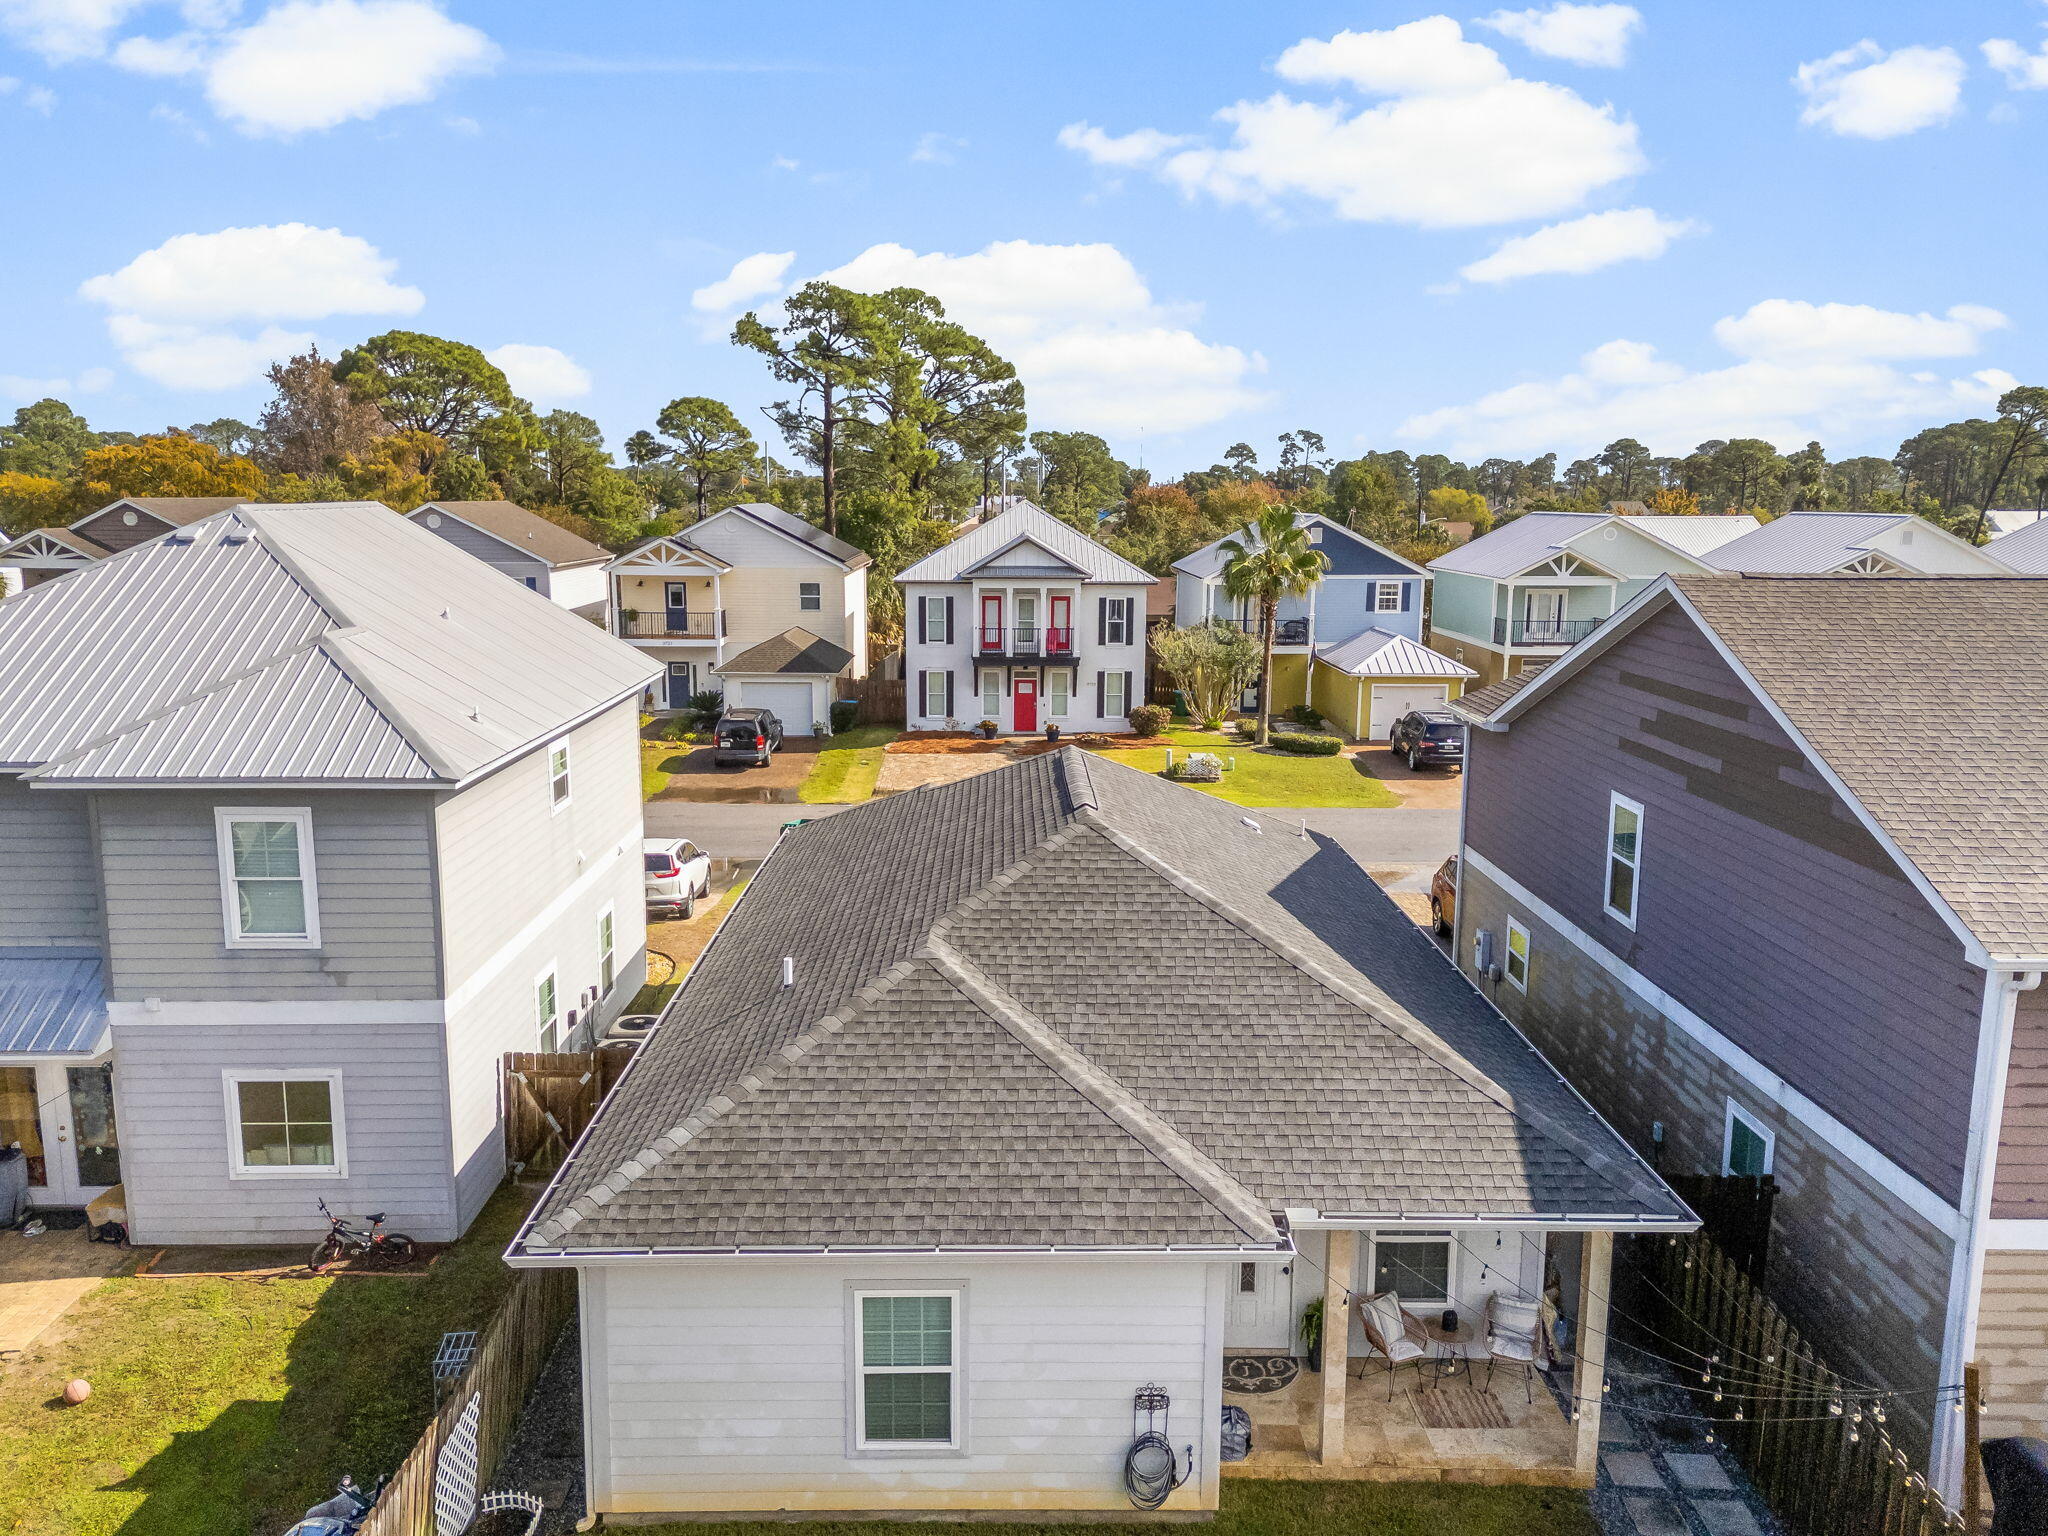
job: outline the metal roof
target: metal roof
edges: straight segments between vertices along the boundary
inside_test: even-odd
[[[1343,641],[1316,647],[1315,659],[1350,675],[1361,677],[1399,677],[1432,676],[1469,679],[1478,676],[1477,672],[1447,655],[1424,646],[1409,638],[1373,626]]]
[[[1970,548],[1939,527],[1906,513],[1791,511],[1715,551],[1707,562],[1719,570],[1755,574],[1822,574],[1833,571],[1870,551],[1873,539],[1903,525],[1910,525],[1914,534],[1957,547]],[[1911,555],[1893,546],[1876,552],[1879,557],[1911,573],[1915,570]],[[1994,570],[1995,553],[1987,551],[1987,570]]]
[[[464,522],[511,548],[533,556],[556,569],[608,561],[612,552],[509,500],[486,501],[441,501],[427,503],[405,515],[412,520],[423,520],[423,514],[442,513]]]
[[[1205,580],[1218,575],[1227,561],[1220,546],[1231,539],[1241,538],[1249,529],[1241,529],[1215,540],[1172,564],[1173,571]],[[1418,573],[1422,571],[1421,567],[1352,529],[1319,514],[1297,513],[1294,518],[1297,527],[1323,526]]]
[[[2027,574],[2048,574],[2048,519],[2041,519],[2019,527],[1992,540],[1985,548],[1985,552],[2015,571]]]
[[[0,1056],[96,1055],[108,1027],[102,958],[96,952],[57,949],[0,949]]]
[[[1083,581],[1151,586],[1158,579],[1083,533],[1031,503],[1022,501],[966,532],[898,574],[897,582],[943,582],[963,579],[965,573],[1024,537],[1082,572]]]
[[[1610,522],[1620,522],[1705,564],[1704,552],[1727,544],[1758,527],[1755,519],[1747,514],[1682,516],[1593,513],[1534,512],[1526,514],[1429,562],[1430,570],[1480,575],[1500,579],[1517,575],[1568,546],[1598,564],[1598,551],[1576,542],[1583,534]]]
[[[1627,514],[1618,518],[1622,523],[1699,559],[1760,526],[1756,518],[1748,514],[1705,514],[1701,515]]]
[[[458,782],[530,747],[653,680],[659,665],[422,528],[371,502],[237,507],[0,602],[0,761],[44,782]]]

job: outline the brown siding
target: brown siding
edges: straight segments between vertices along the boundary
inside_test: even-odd
[[[2012,1049],[1993,1187],[1993,1218],[2048,1219],[2048,986],[2017,995]]]
[[[1986,1439],[2009,1435],[2048,1436],[2048,1252],[1992,1252],[1987,1254],[1982,1287],[1976,1353],[1985,1377],[1985,1403],[1982,1432]]]
[[[90,519],[76,525],[73,531],[111,550],[120,551],[157,537],[168,531],[175,525],[140,508],[117,505]],[[132,526],[125,522],[124,513],[132,512],[137,520]]]
[[[1960,944],[1685,616],[1673,608],[1647,622],[1503,732],[1474,731],[1467,767],[1468,845],[1945,1197],[1960,1191],[1983,974],[1967,963]],[[1636,930],[1605,916],[1602,901],[1608,796],[1617,791],[1644,804],[1643,860]]]

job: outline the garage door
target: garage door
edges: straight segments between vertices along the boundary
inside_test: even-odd
[[[1402,715],[1417,709],[1446,706],[1448,698],[1448,684],[1370,684],[1371,693],[1369,737],[1375,740],[1385,740],[1394,724]]]
[[[783,723],[785,734],[792,736],[812,734],[812,686],[807,683],[758,683],[749,681],[741,684],[739,704],[748,707],[765,708],[773,712]]]

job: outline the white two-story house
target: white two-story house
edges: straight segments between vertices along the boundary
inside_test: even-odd
[[[19,1141],[29,1160],[32,1204],[76,1207],[120,1185],[133,1238],[152,1243],[269,1243],[323,1233],[318,1200],[344,1213],[388,1212],[392,1227],[427,1241],[457,1236],[505,1173],[499,1102],[504,1054],[580,1045],[630,1001],[646,969],[636,705],[655,668],[633,649],[382,505],[352,503],[235,507],[184,523],[0,603],[0,1145]]]
[[[501,499],[490,501],[442,501],[426,503],[405,516],[561,606],[594,619],[603,618],[608,587],[607,568],[612,552],[513,502]]]
[[[899,573],[905,604],[906,726],[924,730],[971,727],[987,719],[1004,731],[1035,732],[1055,723],[1065,730],[1127,730],[1129,709],[1141,702],[1145,670],[1145,597],[1157,578],[1033,504],[1019,502]]]

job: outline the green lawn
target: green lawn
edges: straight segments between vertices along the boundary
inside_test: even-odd
[[[348,1471],[365,1483],[396,1468],[433,1411],[428,1364],[442,1332],[484,1324],[512,1278],[499,1257],[525,1209],[525,1196],[509,1187],[499,1192],[464,1239],[421,1278],[239,1280],[118,1278],[104,1282],[0,1377],[0,1533],[32,1536],[275,1536]],[[90,1380],[94,1395],[80,1407],[63,1407],[57,1393],[72,1376]]]
[[[1189,785],[1245,807],[1300,808],[1320,807],[1380,808],[1397,806],[1402,802],[1376,778],[1362,770],[1353,756],[1307,757],[1256,748],[1234,736],[1177,727],[1168,731],[1176,762],[1190,750],[1208,750],[1236,763],[1235,769],[1228,768],[1220,785]],[[1167,748],[1106,750],[1101,754],[1142,771],[1161,773],[1167,765]]]
[[[1220,1513],[1213,1522],[1193,1528],[1213,1536],[1472,1536],[1598,1536],[1585,1494],[1572,1490],[1415,1483],[1282,1482],[1232,1478],[1222,1484]],[[909,1529],[921,1536],[986,1536],[993,1528],[1008,1536],[1073,1536],[1075,1524],[918,1523],[907,1528],[902,1522],[805,1522],[801,1524],[748,1522],[679,1523],[639,1528],[642,1536],[772,1536],[798,1529],[806,1536],[888,1536]]]
[[[901,733],[898,728],[882,725],[858,726],[831,738],[835,745],[821,753],[798,793],[803,803],[849,803],[870,799],[883,762],[884,747]]]

